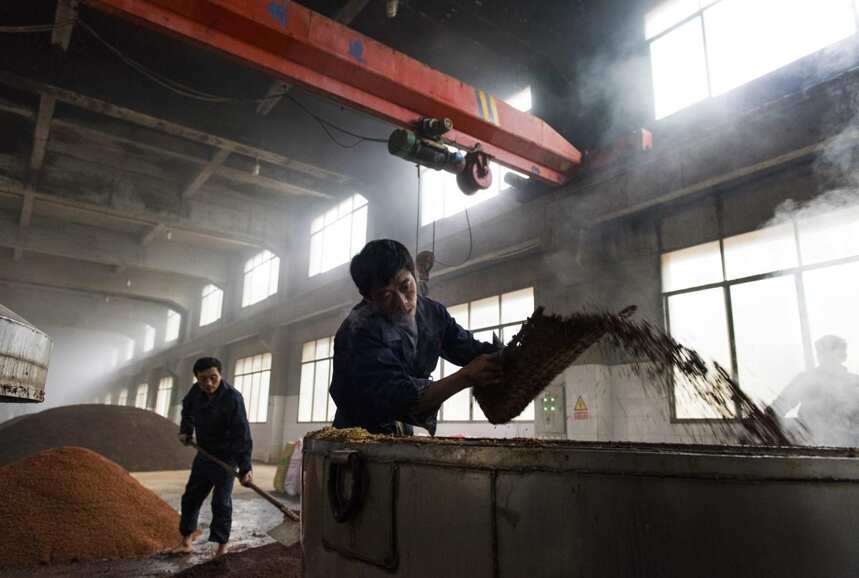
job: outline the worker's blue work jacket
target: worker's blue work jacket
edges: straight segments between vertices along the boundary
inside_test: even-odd
[[[496,351],[495,345],[477,341],[450,316],[444,306],[419,295],[416,309],[417,339],[413,339],[407,330],[372,309],[366,300],[355,306],[336,334],[334,344],[334,366],[330,392],[337,406],[334,427],[361,427],[372,433],[412,435],[412,425],[419,425],[435,435],[437,410],[427,415],[415,415],[414,408],[418,400],[430,386],[430,375],[434,370],[440,357],[458,366],[466,365],[479,355]]]
[[[190,435],[195,433],[198,446],[229,463],[237,465],[242,475],[251,469],[252,438],[242,395],[223,379],[211,398],[195,384],[191,388],[183,399],[181,416],[180,433]]]

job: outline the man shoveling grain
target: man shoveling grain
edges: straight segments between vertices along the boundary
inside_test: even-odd
[[[246,484],[253,481],[251,459],[252,441],[242,394],[221,378],[222,364],[217,358],[205,357],[195,361],[193,369],[197,382],[183,399],[179,439],[186,445],[190,444],[195,433],[200,448],[227,463],[237,467],[241,484]],[[217,543],[216,557],[226,552],[231,530],[233,476],[218,464],[199,453],[194,460],[189,478],[181,502],[180,530],[184,541],[172,551],[177,554],[192,553],[192,544],[196,531],[200,508],[209,493],[214,490],[212,500],[212,518],[209,541]]]

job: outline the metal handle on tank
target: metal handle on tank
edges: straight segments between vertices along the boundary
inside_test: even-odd
[[[334,519],[340,523],[346,522],[353,517],[360,507],[363,501],[366,488],[366,471],[360,455],[356,450],[333,450],[329,455],[328,497]],[[348,498],[344,498],[342,494],[342,471],[347,467],[351,469],[352,475],[352,485],[351,492]]]

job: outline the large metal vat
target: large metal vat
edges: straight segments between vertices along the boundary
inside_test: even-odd
[[[466,440],[370,442],[362,443],[314,438],[312,433],[304,444],[303,535],[305,578],[365,578],[398,576],[411,578],[668,577],[841,578],[859,576],[859,461],[850,450],[803,448],[745,448],[561,442]],[[352,472],[359,472],[355,486]]]
[[[52,341],[46,334],[37,329],[21,317],[0,304],[0,402],[44,402],[44,388],[47,377],[47,370],[52,348]]]

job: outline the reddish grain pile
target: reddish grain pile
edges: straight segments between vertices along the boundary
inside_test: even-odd
[[[45,451],[0,468],[0,568],[101,559],[114,559],[150,555],[176,545],[181,538],[178,532],[178,514],[165,502],[133,478],[120,466],[86,448],[64,447]]]
[[[301,545],[297,544],[287,548],[278,542],[260,547],[250,549],[234,554],[229,554],[190,568],[175,576],[183,578],[235,577],[248,578],[301,578]]]
[[[57,407],[15,419],[0,425],[0,465],[5,465],[47,449],[68,446],[87,448],[115,462],[127,470],[133,472],[190,469],[195,452],[177,442],[178,425],[151,411],[131,407],[90,404]]]

